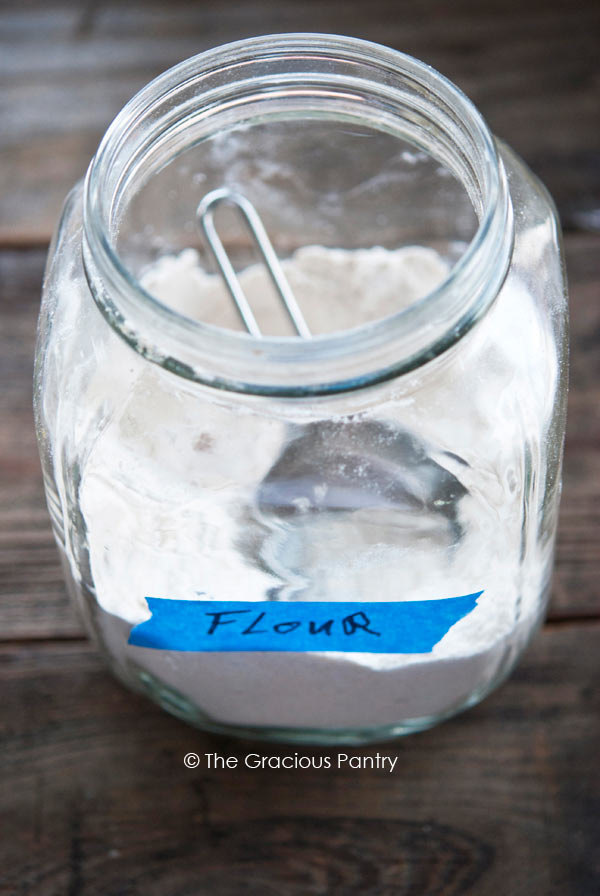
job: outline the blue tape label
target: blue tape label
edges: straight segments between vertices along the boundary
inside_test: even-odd
[[[472,611],[482,591],[467,595],[428,601],[376,602],[311,602],[186,601],[146,597],[152,617],[132,628],[128,643],[137,647],[181,651],[286,651],[290,652],[329,651],[383,653],[429,653],[453,625]]]

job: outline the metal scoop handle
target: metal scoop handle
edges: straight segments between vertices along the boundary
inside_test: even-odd
[[[258,247],[265,266],[276,289],[299,336],[303,338],[311,338],[311,333],[302,314],[257,211],[249,200],[241,194],[227,188],[220,188],[208,193],[199,204],[196,213],[198,225],[215,259],[217,265],[245,326],[250,334],[259,338],[262,334],[230,260],[214,225],[214,213],[217,206],[222,203],[226,203],[236,208],[244,220]]]

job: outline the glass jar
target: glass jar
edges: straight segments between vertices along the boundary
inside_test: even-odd
[[[513,152],[494,139],[471,102],[439,73],[408,56],[361,40],[310,34],[257,37],[200,54],[163,74],[134,97],[110,126],[87,173],[68,198],[50,252],[43,293],[35,371],[35,411],[48,505],[71,596],[111,669],[124,682],[195,725],[214,731],[299,742],[358,743],[424,729],[478,701],[507,675],[543,616],[547,599],[559,500],[566,389],[567,299],[556,212],[546,191]],[[268,331],[262,339],[241,331],[218,274],[199,246],[195,210],[206,192],[224,186],[241,191],[256,206],[316,336],[308,340],[293,336],[265,287],[253,290]],[[252,245],[223,211],[221,235],[234,266],[251,282]]]

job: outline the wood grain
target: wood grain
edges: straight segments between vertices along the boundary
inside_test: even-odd
[[[600,47],[600,7],[598,3],[532,0],[525,6],[518,0],[495,0],[475,5],[469,0],[419,0],[371,0],[368,6],[339,0],[291,0],[245,3],[235,0],[223,0],[217,5],[178,0],[168,3],[112,2],[58,5],[36,2],[0,6],[0,245],[26,245],[47,242],[67,190],[82,176],[106,127],[128,99],[152,78],[175,63],[212,46],[256,34],[291,31],[317,31],[353,35],[386,44],[428,62],[458,84],[474,100],[494,131],[520,153],[548,186],[559,205],[565,228],[600,226],[600,74],[597,64]]]
[[[0,841],[0,892],[33,896],[72,893],[96,896],[209,896],[245,893],[258,896],[365,896],[447,896],[533,893],[539,896],[592,896],[600,882],[596,851],[600,835],[598,741],[600,734],[600,700],[597,686],[599,625],[571,624],[544,630],[536,639],[513,678],[483,704],[435,730],[392,743],[342,751],[353,756],[387,755],[398,760],[394,770],[337,768],[338,749],[296,748],[227,740],[196,732],[117,685],[105,672],[95,652],[83,643],[0,647],[0,666],[5,686],[1,727],[0,779],[7,783],[0,797],[0,810],[14,834]],[[247,753],[280,756],[294,754],[329,757],[335,769],[256,770],[244,767]],[[209,769],[204,754],[214,752],[240,760],[236,769]],[[202,758],[200,767],[186,770],[182,757],[192,750]]]
[[[485,0],[373,0],[367,5],[344,0],[222,0],[217,5],[188,0],[132,0],[78,3],[32,0],[21,4],[0,3],[0,565],[0,893],[9,896],[396,896],[592,896],[600,891],[599,641],[600,637],[600,413],[600,233],[600,104],[600,6],[592,0]],[[508,682],[480,706],[430,732],[389,744],[343,752],[364,758],[380,753],[398,760],[396,769],[258,770],[243,766],[248,752],[278,756],[295,752],[336,761],[338,751],[254,744],[218,738],[194,731],[113,682],[68,604],[45,508],[31,412],[32,354],[46,247],[65,193],[83,173],[108,123],[131,95],[167,66],[208,47],[254,34],[297,30],[345,33],[392,45],[434,65],[470,94],[495,131],[517,150],[551,189],[564,221],[572,314],[571,391],[556,569],[549,620]],[[207,751],[239,758],[237,769],[208,769]],[[192,750],[203,758],[199,769],[185,769],[182,757]]]

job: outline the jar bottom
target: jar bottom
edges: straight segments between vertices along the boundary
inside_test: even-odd
[[[240,726],[221,722],[204,713],[178,692],[157,679],[145,670],[130,663],[128,668],[135,676],[139,692],[146,696],[166,711],[196,728],[212,734],[240,739],[320,746],[357,746],[393,740],[401,737],[430,729],[479,703],[506,680],[513,670],[520,656],[520,651],[516,656],[508,654],[507,660],[493,679],[444,712],[418,718],[406,719],[394,724],[361,728],[299,728],[268,726]],[[113,674],[131,689],[131,680],[120,675],[118,669],[112,669]]]
[[[439,712],[412,718],[404,718],[391,724],[347,727],[316,727],[237,724],[220,720],[206,711],[172,686],[129,657],[116,658],[114,647],[107,639],[107,632],[101,621],[105,615],[97,603],[94,587],[74,580],[62,548],[60,552],[70,596],[80,612],[86,630],[99,650],[113,675],[129,689],[147,697],[166,711],[199,729],[218,735],[243,739],[298,744],[330,746],[341,745],[356,746],[390,740],[429,729],[477,704],[502,683],[511,673],[531,637],[535,634],[544,618],[545,600],[541,600],[536,618],[528,620],[521,637],[506,646],[496,665],[495,674],[481,682],[477,688],[463,695]],[[119,620],[123,628],[118,634],[122,640],[128,624]],[[60,549],[62,544],[57,536]]]

